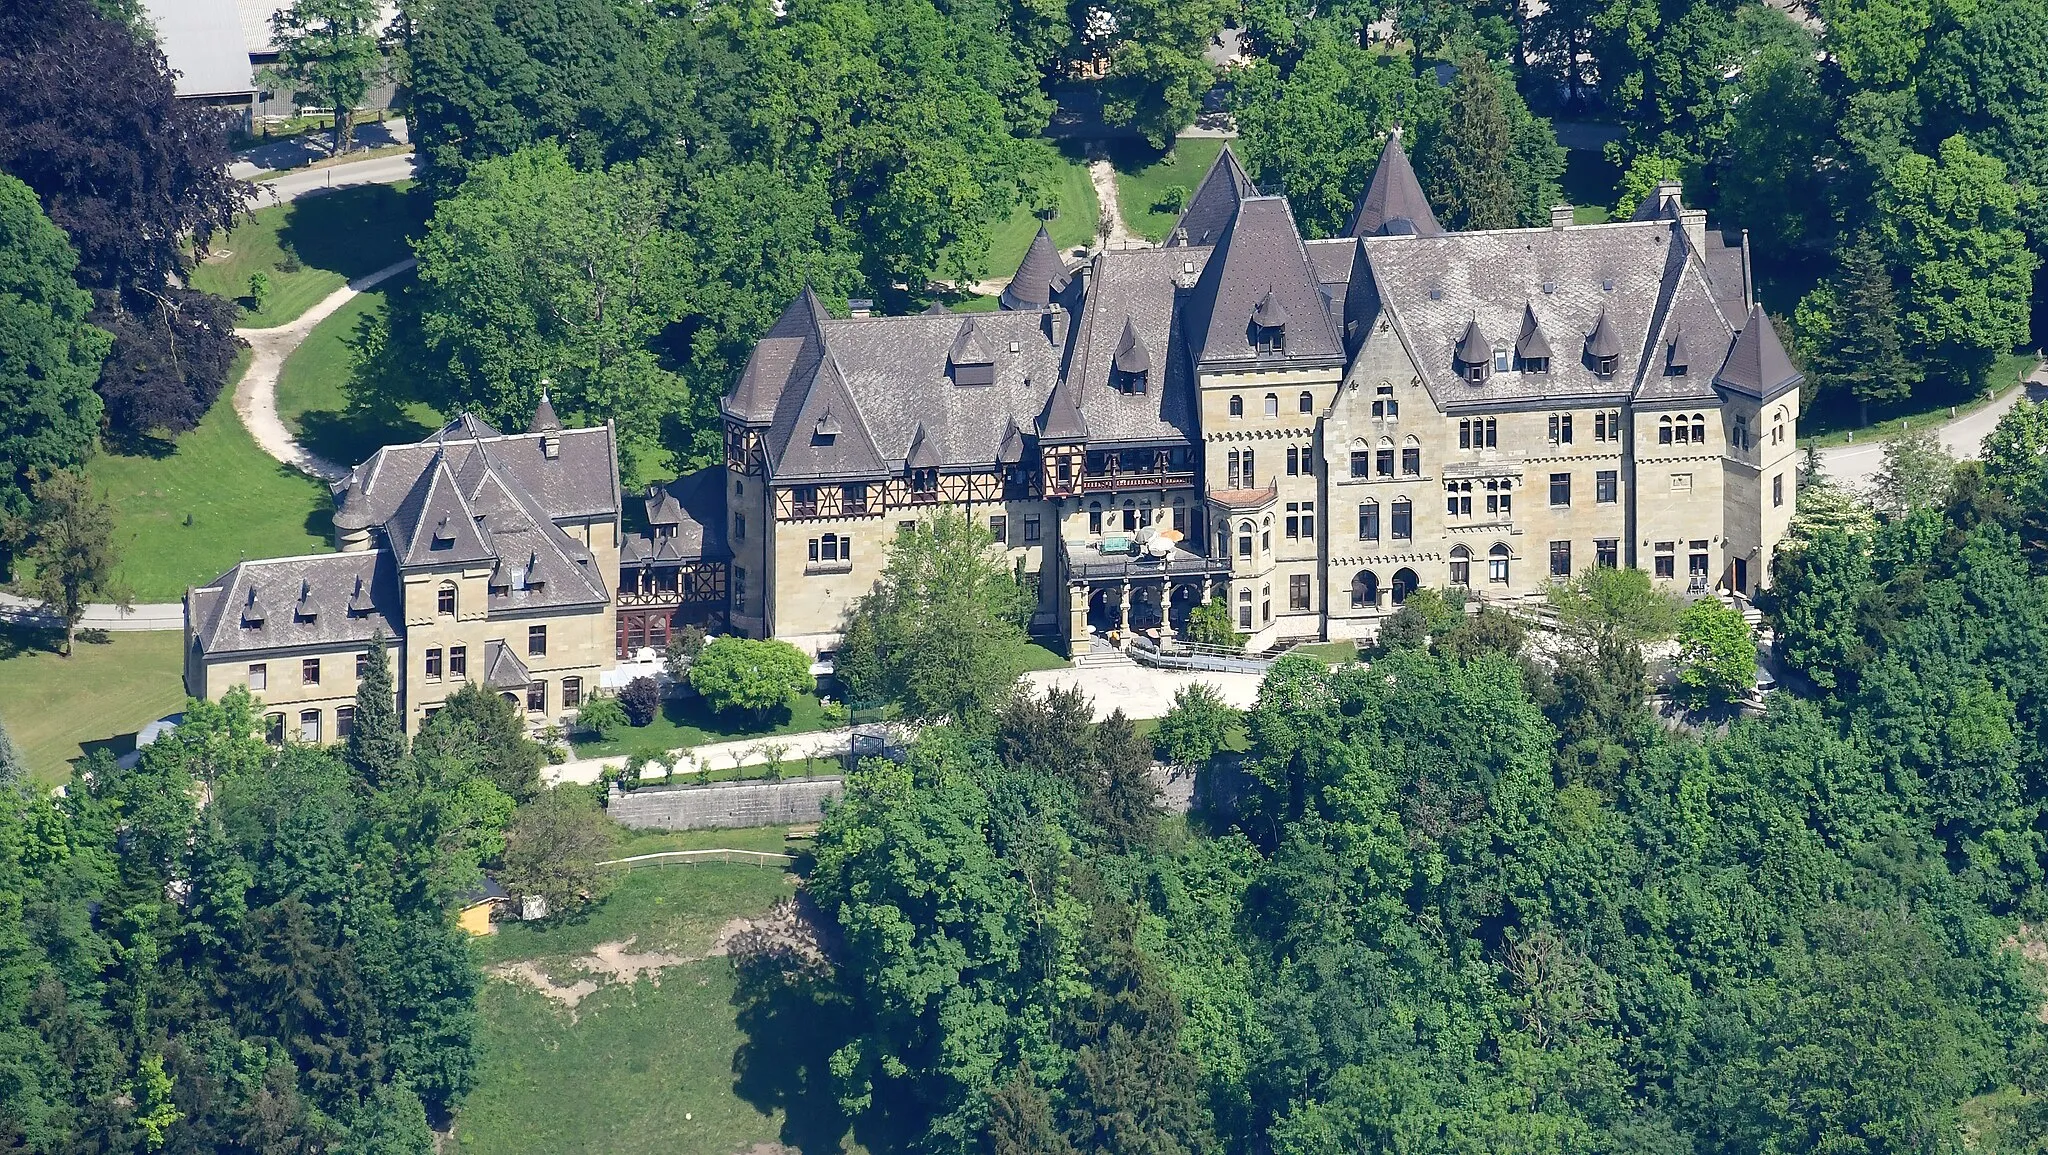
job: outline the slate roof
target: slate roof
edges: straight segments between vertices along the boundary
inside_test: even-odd
[[[1751,310],[1724,363],[1714,378],[1717,384],[1766,401],[1777,396],[1802,381],[1804,377],[1792,364],[1761,305],[1754,305]]]
[[[1585,226],[1450,233],[1434,237],[1369,237],[1364,240],[1369,297],[1388,313],[1440,405],[1532,401],[1545,398],[1636,398],[1675,401],[1713,395],[1704,372],[1669,375],[1664,354],[1668,334],[1682,328],[1694,357],[1718,364],[1733,335],[1699,260],[1689,259],[1678,221],[1659,219]],[[1492,372],[1477,386],[1455,374],[1454,348],[1472,326],[1493,341],[1517,335],[1532,308],[1554,353],[1547,373]],[[1586,346],[1605,315],[1618,366],[1610,378],[1597,376]]]
[[[403,634],[396,616],[400,595],[396,569],[385,551],[350,552],[244,561],[211,582],[188,592],[188,621],[204,653],[247,653],[300,648],[325,648],[368,641],[378,630],[393,640]]]
[[[1247,198],[1258,195],[1258,190],[1226,142],[1184,207],[1167,242],[1168,246],[1206,246],[1215,244],[1236,214],[1239,204]]]
[[[531,673],[510,646],[504,640],[492,639],[485,643],[482,668],[483,672],[482,684],[489,689],[503,691],[523,690],[532,682]]]
[[[1181,246],[1157,249],[1105,251],[1098,258],[1068,374],[1078,409],[1093,443],[1192,443],[1198,436],[1190,345],[1186,284],[1198,283],[1214,251],[1206,248]],[[1128,331],[1146,352],[1150,365],[1144,393],[1125,393],[1112,372]]]
[[[1012,310],[1028,310],[1041,308],[1056,301],[1067,289],[1071,280],[1064,263],[1045,225],[1041,225],[1018,268],[999,298],[1002,308]]]
[[[748,424],[767,424],[774,416],[778,402],[794,383],[807,382],[814,376],[824,353],[822,327],[830,317],[808,284],[757,343],[732,391],[722,400],[722,408],[729,417]]]
[[[920,459],[947,469],[987,468],[997,461],[1008,417],[1034,422],[1059,379],[1065,343],[1054,343],[1055,319],[1066,315],[1056,307],[1041,310],[817,320],[815,333],[803,335],[808,374],[789,373],[775,398],[765,443],[772,475],[781,480],[812,478],[881,478],[904,469],[921,428],[924,435]],[[955,383],[953,356],[956,348],[992,359],[989,385]],[[743,373],[742,386],[755,391],[746,404],[764,403],[765,376],[748,381]]]
[[[1197,365],[1234,361],[1250,363],[1335,361],[1341,359],[1344,351],[1330,310],[1332,302],[1322,291],[1286,199],[1278,196],[1246,198],[1202,269],[1189,303],[1189,332]],[[1283,353],[1259,354],[1251,343],[1252,315],[1269,300],[1288,316]]]
[[[438,455],[446,455],[451,465],[458,465],[480,446],[488,448],[493,463],[536,500],[552,519],[575,519],[614,516],[620,511],[616,441],[610,426],[558,430],[557,457],[547,458],[539,434],[501,434],[482,421],[464,414],[422,442],[384,447],[333,486],[336,526],[345,530],[362,529],[388,522]]]
[[[1424,194],[1396,131],[1389,134],[1366,191],[1358,203],[1346,231],[1353,237],[1396,235],[1437,236],[1444,232]]]
[[[621,545],[621,565],[704,560],[725,560],[731,556],[724,534],[725,519],[724,488],[727,473],[723,466],[711,464],[662,486],[649,486],[643,498],[648,532],[628,536]]]

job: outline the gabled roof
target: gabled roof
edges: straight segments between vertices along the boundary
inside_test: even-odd
[[[1038,423],[1040,443],[1085,443],[1089,438],[1088,424],[1080,410],[1070,378],[1063,378],[1052,392]]]
[[[142,0],[143,13],[174,76],[174,93],[178,98],[245,97],[255,92],[248,47],[243,44],[240,15],[234,0]]]
[[[1441,235],[1444,231],[1436,219],[1400,141],[1398,129],[1389,134],[1367,190],[1356,206],[1347,231],[1352,236],[1412,235],[1425,236]]]
[[[1119,371],[1127,374],[1140,375],[1149,373],[1152,366],[1151,356],[1136,328],[1134,321],[1127,315],[1124,327],[1115,350],[1113,365]]]
[[[494,559],[495,551],[489,537],[463,495],[444,454],[437,454],[430,466],[420,474],[411,491],[387,525],[388,538],[402,568],[478,563]]]
[[[620,551],[620,566],[706,560],[727,560],[730,556],[724,534],[726,469],[721,465],[708,465],[662,486],[649,486],[644,497],[648,525],[656,532],[631,535],[625,539]]]
[[[1198,438],[1191,344],[1198,332],[1180,286],[1198,281],[1215,250],[1204,247],[1175,247],[1106,251],[1097,257],[1067,374],[1090,444],[1172,445],[1193,443]],[[1117,359],[1127,333],[1134,334],[1149,356],[1151,367],[1144,392],[1127,392],[1116,378]]]
[[[1011,465],[1020,464],[1024,459],[1028,448],[1024,433],[1014,416],[1008,419],[1003,438],[999,446],[997,459],[1000,464]]]
[[[822,331],[828,316],[822,303],[807,284],[754,348],[731,393],[723,400],[722,407],[729,417],[748,424],[765,424],[771,420],[785,392],[811,379],[824,352]]]
[[[1715,377],[1715,383],[1767,401],[1803,381],[1803,376],[1792,363],[1760,303],[1753,306],[1724,363]]]
[[[1236,360],[1340,361],[1344,353],[1334,322],[1286,200],[1278,196],[1246,198],[1202,270],[1189,303],[1189,334],[1197,365]],[[1284,352],[1261,353],[1251,344],[1251,325],[1257,309],[1277,309],[1288,317]]]
[[[1522,325],[1516,346],[1516,354],[1526,361],[1539,359],[1548,360],[1553,356],[1552,348],[1543,331],[1534,310],[1533,302],[1526,303]]]
[[[1070,282],[1064,263],[1044,224],[1039,229],[1011,280],[998,298],[1003,309],[1026,311],[1047,306],[1066,290]]]
[[[1253,323],[1266,328],[1285,328],[1291,318],[1284,305],[1279,299],[1273,288],[1270,286],[1253,311],[1251,319]]]
[[[970,315],[962,321],[957,335],[950,349],[948,360],[951,365],[989,365],[994,363],[994,355],[986,346],[977,333],[974,316]]]
[[[777,440],[773,472],[780,477],[846,476],[879,477],[889,472],[888,464],[875,441],[859,405],[847,385],[836,359],[826,355],[818,364],[786,438]]]
[[[946,462],[935,438],[931,437],[923,424],[919,423],[913,435],[905,463],[908,468],[919,469],[937,469]]]
[[[517,655],[503,640],[493,639],[485,643],[482,684],[487,688],[499,691],[516,691],[525,689],[532,681],[531,674]]]
[[[1585,344],[1587,354],[1596,359],[1619,357],[1622,351],[1621,343],[1609,320],[1607,310],[1603,307],[1591,332],[1586,335]]]
[[[1226,143],[1188,200],[1166,242],[1168,246],[1202,246],[1215,244],[1235,216],[1240,203],[1247,198],[1258,195],[1258,190],[1235,156],[1230,144]]]

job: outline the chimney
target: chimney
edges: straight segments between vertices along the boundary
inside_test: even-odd
[[[1704,245],[1707,223],[1707,214],[1705,209],[1686,208],[1681,210],[1679,215],[1681,224],[1689,245],[1695,252],[1704,253]]]
[[[1065,347],[1068,328],[1068,316],[1065,309],[1056,307],[1048,312],[1048,326],[1050,342],[1056,347]]]
[[[1550,223],[1552,228],[1561,229],[1574,224],[1574,206],[1569,203],[1553,205],[1550,211]]]
[[[544,458],[555,461],[559,456],[560,438],[559,431],[551,430],[541,434],[541,448]]]
[[[848,298],[849,313],[852,318],[867,318],[872,315],[873,307],[873,300],[864,298]]]

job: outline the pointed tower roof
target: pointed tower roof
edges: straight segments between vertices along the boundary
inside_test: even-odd
[[[540,400],[529,428],[529,433],[560,432],[562,426],[551,403],[547,390],[544,385]]]
[[[1586,351],[1589,356],[1598,359],[1619,357],[1621,353],[1621,346],[1607,311],[1603,306],[1594,328],[1586,337]]]
[[[1227,142],[1184,206],[1166,245],[1207,245],[1216,243],[1235,215],[1239,204],[1246,198],[1258,195],[1256,188]]]
[[[935,297],[923,312],[926,315],[947,315],[950,311],[942,300]]]
[[[1024,457],[1026,447],[1024,434],[1013,415],[1008,421],[998,452],[998,464],[1013,465],[1021,463]]]
[[[1291,318],[1284,305],[1279,299],[1273,287],[1269,286],[1266,294],[1262,297],[1253,311],[1251,318],[1254,323],[1266,328],[1284,328]]]
[[[1798,384],[1804,377],[1792,363],[1761,305],[1752,305],[1746,323],[1735,339],[1725,362],[1715,377],[1715,383],[1758,398],[1767,400]]]
[[[1150,353],[1138,333],[1133,319],[1127,315],[1125,324],[1114,353],[1113,363],[1116,370],[1127,374],[1142,375],[1150,371],[1152,363]]]
[[[794,385],[800,386],[811,379],[824,353],[823,326],[829,314],[808,284],[796,299],[790,303],[754,348],[731,393],[721,403],[728,417],[750,424],[765,424],[772,419],[784,391]]]
[[[1071,376],[1063,375],[1056,385],[1039,420],[1039,435],[1042,443],[1085,443],[1089,437],[1089,429],[1079,407]]]
[[[774,466],[777,476],[801,477],[858,476],[877,477],[888,473],[888,466],[835,357],[827,355],[818,363],[792,421],[785,428],[790,431],[786,442],[782,443]]]
[[[1358,203],[1347,231],[1351,236],[1400,235],[1436,236],[1445,232],[1436,219],[1400,141],[1398,128],[1390,133],[1365,194]]]
[[[1187,301],[1185,332],[1198,365],[1237,359],[1341,360],[1345,351],[1335,324],[1329,315],[1328,299],[1319,283],[1285,197],[1261,196],[1246,199],[1215,245]],[[1262,309],[1271,317],[1275,308],[1285,315],[1288,329],[1284,352],[1261,352],[1252,345],[1248,321]]]
[[[1490,363],[1492,359],[1492,344],[1477,324],[1476,317],[1470,320],[1456,346],[1456,359],[1465,364],[1475,364]]]
[[[1516,352],[1523,360],[1540,359],[1546,360],[1552,357],[1552,349],[1534,312],[1532,302],[1525,302],[1525,310],[1520,333],[1517,341]]]
[[[1044,307],[1069,286],[1070,279],[1060,255],[1045,226],[1041,224],[1015,274],[998,299],[1005,310],[1031,310]]]

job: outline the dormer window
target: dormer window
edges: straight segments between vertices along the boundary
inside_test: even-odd
[[[909,471],[909,483],[912,500],[921,502],[936,501],[938,497],[938,470],[934,468],[914,468]]]
[[[1279,300],[1274,290],[1270,287],[1253,312],[1250,325],[1250,342],[1258,354],[1280,354],[1285,352],[1285,329],[1291,318],[1288,312]]]
[[[1493,352],[1493,368],[1495,372],[1507,372],[1511,368],[1509,353],[1505,346],[1497,346]]]
[[[1592,331],[1588,333],[1586,340],[1586,354],[1588,362],[1599,377],[1608,377],[1616,372],[1621,349],[1619,340],[1604,308],[1603,308]]]
[[[1149,374],[1152,366],[1149,350],[1136,331],[1133,320],[1128,316],[1113,357],[1112,384],[1124,394],[1144,394],[1147,390]]]
[[[1544,357],[1540,358],[1527,358],[1522,361],[1522,372],[1532,374],[1548,374],[1550,366],[1549,358]]]
[[[1474,385],[1483,384],[1494,365],[1495,351],[1493,346],[1476,324],[1476,317],[1471,320],[1455,346],[1454,355],[1454,368],[1457,373]]]
[[[976,331],[975,321],[970,318],[963,322],[949,353],[948,367],[955,384],[963,386],[987,386],[994,384],[995,374],[994,358]]]
[[[842,431],[842,427],[828,408],[819,418],[814,427],[812,440],[815,445],[833,445],[837,437]]]

